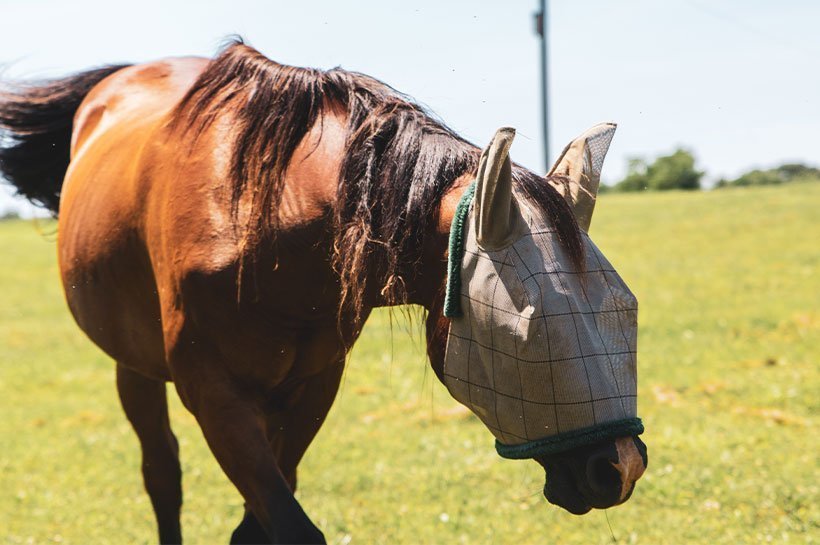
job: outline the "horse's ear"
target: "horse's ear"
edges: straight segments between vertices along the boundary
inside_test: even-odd
[[[504,127],[497,130],[490,144],[483,152],[480,159],[476,181],[475,225],[478,243],[485,249],[496,249],[505,245],[513,233],[513,223],[516,210],[512,190],[512,173],[509,153],[515,134],[515,128]]]
[[[592,127],[568,144],[555,164],[549,172],[547,176],[561,176],[557,179],[549,179],[549,183],[555,187],[569,203],[573,209],[578,224],[584,231],[588,231],[600,183],[600,176],[603,163],[616,129],[617,125],[613,123],[602,123]]]

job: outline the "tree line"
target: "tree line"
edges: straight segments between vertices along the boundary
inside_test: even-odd
[[[626,192],[676,190],[702,190],[702,179],[706,172],[696,168],[694,155],[688,150],[679,147],[672,154],[660,156],[650,162],[642,158],[630,158],[626,176],[613,186],[601,186],[602,191]],[[786,163],[770,169],[756,169],[746,172],[734,179],[721,179],[716,182],[714,188],[772,185],[804,181],[820,182],[820,169],[799,163]]]

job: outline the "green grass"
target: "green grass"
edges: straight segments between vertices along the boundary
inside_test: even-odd
[[[812,543],[820,536],[818,441],[815,423],[820,395],[820,184],[702,192],[602,196],[591,234],[636,293],[641,303],[639,353],[640,385],[639,411],[645,422],[651,464],[630,502],[607,512],[618,543]],[[534,462],[501,460],[494,452],[491,434],[474,418],[461,412],[427,367],[417,334],[411,339],[400,316],[391,336],[387,312],[375,313],[351,358],[341,392],[328,420],[301,466],[299,496],[304,507],[333,543],[612,543],[612,534],[602,511],[577,518],[547,504],[540,494],[544,474]],[[8,543],[149,543],[155,540],[153,516],[141,483],[137,442],[117,404],[112,363],[79,332],[67,312],[58,282],[54,243],[26,221],[0,222],[0,528],[0,537]],[[192,417],[173,399],[173,423],[181,442],[185,496],[183,531],[188,543],[225,543],[241,515],[242,502],[212,458]]]

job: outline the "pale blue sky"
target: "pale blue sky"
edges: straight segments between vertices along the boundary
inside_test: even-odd
[[[333,1],[158,1],[124,2],[85,0],[0,0],[0,63],[8,63],[6,77],[54,76],[108,62],[143,61],[167,56],[212,54],[224,36],[236,32],[275,61],[324,68],[338,66],[374,75],[426,105],[455,130],[482,147],[498,126],[511,125],[519,130],[512,152],[514,160],[543,172],[540,129],[539,50],[533,20],[538,0],[493,1],[391,0]],[[598,121],[613,120],[620,124],[604,172],[605,181],[614,182],[625,173],[627,157],[668,152],[680,144],[691,149],[710,180],[785,161],[820,162],[820,71],[817,66],[820,55],[820,2],[792,0],[550,0],[552,157],[575,135]],[[0,211],[13,205],[6,187],[0,190]]]

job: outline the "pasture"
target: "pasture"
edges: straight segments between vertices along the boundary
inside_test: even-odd
[[[401,312],[374,314],[349,361],[343,386],[327,421],[300,468],[298,497],[308,514],[334,543],[613,543],[675,544],[812,543],[820,536],[820,445],[815,424],[820,396],[820,183],[694,193],[612,194],[601,196],[590,234],[633,289],[641,302],[639,349],[639,413],[645,424],[650,466],[627,505],[578,518],[547,504],[541,493],[544,473],[536,463],[504,460],[496,455],[489,431],[452,400],[425,363],[420,321],[408,322]],[[114,390],[114,365],[81,334],[65,307],[55,262],[54,223],[0,222],[0,538],[6,543],[150,543],[156,540],[153,514],[141,481],[137,440],[121,412]],[[189,543],[225,543],[242,514],[242,502],[211,457],[196,423],[172,395],[172,420],[179,440],[184,473],[183,535]]]

